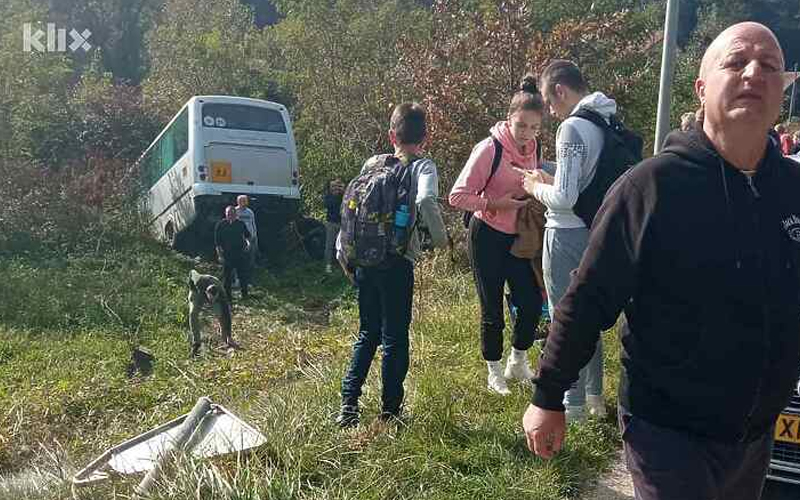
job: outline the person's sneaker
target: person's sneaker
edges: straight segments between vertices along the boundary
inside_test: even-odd
[[[602,395],[586,395],[586,405],[588,409],[590,415],[601,419],[606,417],[607,413],[605,403]]]
[[[508,359],[504,374],[505,379],[516,379],[522,381],[529,381],[535,377],[535,373],[530,368],[526,351],[513,352]]]
[[[356,427],[359,423],[359,411],[357,406],[346,405],[342,405],[340,412],[335,421],[341,428],[349,428]]]
[[[509,395],[510,391],[508,388],[506,380],[502,374],[501,361],[491,362],[487,363],[488,367],[488,374],[487,381],[489,390],[503,396]]]
[[[197,345],[192,345],[190,349],[190,357],[193,358],[198,358],[200,354],[200,346],[199,344]]]
[[[327,274],[332,274],[333,270],[331,264],[327,264],[325,268],[326,275]]]
[[[585,406],[571,406],[567,405],[565,411],[565,417],[567,423],[572,422],[581,422],[585,421],[586,417]]]

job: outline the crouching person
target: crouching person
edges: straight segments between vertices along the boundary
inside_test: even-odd
[[[191,348],[191,356],[196,357],[199,353],[201,342],[201,331],[199,314],[203,306],[209,306],[219,323],[222,339],[228,347],[237,348],[237,344],[233,341],[231,328],[232,322],[230,303],[220,280],[213,276],[198,273],[195,269],[190,272],[188,301],[189,311],[189,323],[191,334],[190,342]]]
[[[419,252],[418,223],[423,220],[430,231],[433,247],[447,246],[447,236],[437,200],[438,180],[436,165],[432,160],[421,156],[426,133],[425,110],[417,103],[403,103],[395,108],[391,117],[389,138],[394,148],[393,154],[378,155],[367,160],[359,176],[350,183],[344,195],[341,226],[337,246],[337,254],[346,274],[354,280],[357,287],[360,323],[358,337],[354,344],[352,358],[341,388],[342,404],[337,423],[342,427],[356,426],[359,420],[359,398],[378,346],[382,345],[383,353],[381,370],[382,390],[380,419],[387,421],[399,417],[404,399],[404,383],[409,365],[409,327],[411,322],[415,255]],[[390,205],[383,200],[394,200]]]

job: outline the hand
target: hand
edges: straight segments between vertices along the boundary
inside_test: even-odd
[[[487,205],[487,211],[508,210],[513,210],[521,208],[527,205],[531,200],[521,200],[514,198],[514,192],[510,192],[500,198],[494,199],[489,199]]]
[[[526,438],[528,449],[537,455],[545,459],[551,459],[562,447],[565,434],[566,424],[564,412],[546,410],[530,404],[523,417],[523,426]]]
[[[528,193],[532,195],[536,184],[539,183],[552,185],[554,181],[553,177],[541,169],[531,170],[523,170],[515,167],[515,170],[522,175],[522,188]]]

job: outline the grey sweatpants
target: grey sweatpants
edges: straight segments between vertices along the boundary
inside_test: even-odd
[[[202,339],[202,334],[201,332],[203,324],[200,313],[206,301],[202,291],[190,291],[187,298],[189,310],[189,324],[190,328],[189,339],[190,346],[194,349],[199,349]],[[219,321],[222,321],[223,314],[222,305],[218,302],[214,302],[210,307],[213,314]],[[222,332],[223,338],[226,342],[230,340],[230,334],[226,332]]]
[[[577,268],[588,243],[589,230],[585,227],[572,229],[552,228],[545,228],[543,257],[542,261],[544,279],[549,305],[550,317],[553,318],[555,307],[568,288],[571,277],[571,272]],[[587,393],[591,395],[602,395],[603,389],[603,365],[602,340],[599,340],[594,354],[588,364],[580,372],[579,378],[565,394],[565,406],[584,406]]]

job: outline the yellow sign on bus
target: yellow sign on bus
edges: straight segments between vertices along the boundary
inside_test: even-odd
[[[211,161],[211,181],[219,183],[232,183],[231,172],[231,162],[225,161]]]

